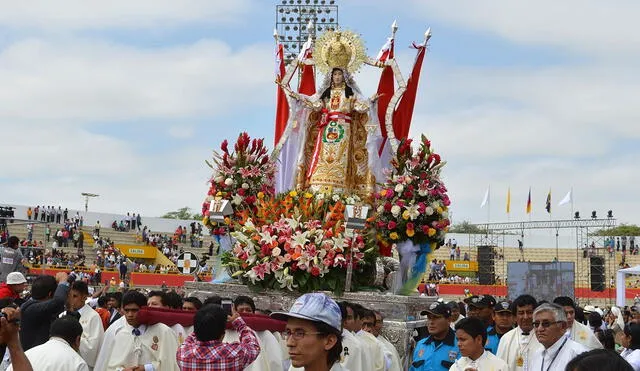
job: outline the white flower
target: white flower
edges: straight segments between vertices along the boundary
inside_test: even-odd
[[[315,196],[317,200],[323,200],[325,198],[325,194],[323,193],[317,193],[316,196]]]
[[[404,185],[400,184],[397,184],[395,187],[395,192],[397,193],[401,193],[404,189]]]
[[[400,214],[401,210],[401,207],[397,205],[393,205],[391,209],[391,212],[394,217],[396,217]]]
[[[427,196],[428,192],[428,190],[426,189],[420,189],[419,188],[418,193],[421,197],[423,197]]]
[[[224,177],[222,176],[218,176],[214,178],[214,182],[217,183],[219,183],[223,181],[224,179]]]
[[[243,189],[249,189],[249,184],[247,183],[243,183],[242,186]]]
[[[409,213],[409,216],[411,220],[415,220],[420,214],[418,210],[418,206],[414,204],[411,205],[407,206],[406,205],[406,209]]]
[[[434,209],[432,207],[428,206],[425,209],[425,214],[429,216],[433,215],[434,211]]]
[[[448,212],[449,211],[445,211],[442,213],[442,217],[445,219],[447,219],[449,215]]]
[[[379,213],[383,213],[384,209],[384,207],[385,206],[382,205],[378,206],[377,211]]]
[[[233,179],[229,178],[226,178],[224,182],[225,184],[225,185],[229,186],[233,184]]]
[[[243,200],[242,196],[235,194],[232,198],[231,203],[235,205],[240,205]]]
[[[281,253],[281,249],[278,247],[276,247],[272,250],[271,255],[275,257],[275,256],[279,256]]]
[[[332,198],[333,201],[336,202],[340,200],[340,195],[336,194],[334,194]]]

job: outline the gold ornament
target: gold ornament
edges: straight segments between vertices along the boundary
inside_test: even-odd
[[[328,31],[317,37],[315,49],[319,52],[315,58],[316,67],[323,73],[329,72],[332,68],[342,68],[352,74],[356,72],[367,58],[365,47],[360,36],[353,32],[348,30],[341,30],[337,31]]]

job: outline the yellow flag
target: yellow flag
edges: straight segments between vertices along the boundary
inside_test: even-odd
[[[506,213],[509,214],[510,212],[511,197],[510,190],[510,186],[508,189],[506,205]]]

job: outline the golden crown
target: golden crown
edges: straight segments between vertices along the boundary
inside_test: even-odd
[[[330,31],[326,32],[319,37],[316,42],[316,66],[320,71],[325,73],[334,68],[341,68],[346,70],[351,73],[355,73],[366,59],[366,50],[360,37],[356,34],[348,30],[346,31]]]

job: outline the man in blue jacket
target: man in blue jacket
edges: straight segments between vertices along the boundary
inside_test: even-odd
[[[433,302],[429,308],[420,314],[427,315],[429,336],[418,342],[415,349],[411,366],[409,371],[445,371],[449,369],[460,356],[455,333],[450,327],[451,308],[444,303],[438,302]]]

